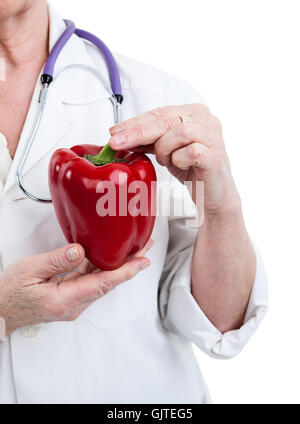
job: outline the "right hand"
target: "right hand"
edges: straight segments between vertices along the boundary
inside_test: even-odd
[[[43,322],[62,321],[73,321],[92,303],[120,284],[134,277],[137,273],[150,265],[150,261],[143,256],[152,245],[151,239],[142,251],[136,254],[118,269],[111,271],[104,271],[96,270],[85,258],[84,250],[80,244],[69,245],[50,252],[25,258],[8,267],[0,276],[0,317],[4,318],[6,323],[6,336],[18,328],[30,325],[35,325]],[[59,276],[59,274],[69,272],[66,277]]]

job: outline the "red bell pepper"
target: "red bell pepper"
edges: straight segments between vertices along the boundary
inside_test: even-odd
[[[81,145],[66,149],[59,149],[52,156],[49,167],[49,185],[55,211],[62,230],[69,243],[78,242],[84,247],[88,259],[97,267],[104,270],[111,270],[119,267],[125,262],[127,257],[142,249],[151,236],[155,220],[155,209],[156,195],[155,191],[156,177],[155,170],[149,158],[144,154],[125,151],[116,153],[107,145],[99,150],[99,146],[91,145]],[[142,200],[137,201],[137,194],[145,196]],[[135,205],[133,213],[129,210],[131,203]],[[139,184],[147,188],[147,193],[140,188]],[[112,196],[115,190],[115,199],[109,197],[109,192]],[[143,200],[143,211],[141,205]]]

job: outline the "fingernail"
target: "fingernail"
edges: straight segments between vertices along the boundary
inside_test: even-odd
[[[126,136],[122,134],[118,135],[112,136],[110,141],[116,146],[120,146],[124,144],[126,141]]]
[[[80,256],[79,252],[77,247],[73,247],[69,249],[66,252],[67,259],[71,262],[74,262],[78,260]]]
[[[125,125],[123,123],[119,123],[121,124],[118,124],[110,128],[110,130],[109,130],[112,135],[122,131],[125,129]]]

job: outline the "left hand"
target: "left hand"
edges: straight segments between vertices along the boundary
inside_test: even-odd
[[[201,104],[188,104],[180,106],[170,106],[156,109],[123,122],[110,129],[111,136],[110,145],[115,150],[121,150],[125,149],[134,150],[138,148],[138,152],[154,153],[158,162],[169,170],[180,182],[189,181],[204,181],[205,212],[214,214],[231,209],[239,203],[239,197],[231,174],[229,160],[225,150],[220,121],[210,113],[209,109]]]

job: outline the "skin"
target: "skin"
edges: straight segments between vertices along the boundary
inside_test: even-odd
[[[181,182],[192,181],[194,186],[192,197],[196,204],[195,182],[204,181],[204,223],[199,229],[194,248],[192,264],[192,293],[196,301],[210,320],[222,333],[238,328],[242,325],[255,277],[256,263],[255,254],[244,225],[240,198],[231,175],[229,159],[226,153],[220,121],[202,104],[190,104],[179,106],[172,106],[153,110],[126,121],[110,129],[111,136],[110,144],[113,149],[136,149],[154,154],[159,163],[164,166]]]
[[[154,153],[158,161],[170,171],[180,181],[205,181],[204,223],[199,229],[194,249],[192,265],[192,292],[195,299],[206,315],[221,332],[239,328],[242,324],[255,276],[255,255],[244,224],[240,199],[231,174],[229,162],[225,149],[220,123],[204,105],[194,104],[156,109],[111,128],[111,146],[116,150],[125,148],[132,149],[142,146],[139,150]],[[91,269],[89,264],[85,261],[82,246],[76,245],[65,247],[45,254],[24,259],[8,268],[0,277],[0,315],[6,319],[7,335],[19,327],[50,321],[75,319],[89,303],[100,297],[118,284],[131,278],[140,270],[149,265],[149,261],[144,257],[145,251],[130,260],[118,270],[104,273]],[[12,156],[16,149],[36,80],[47,55],[48,37],[48,21],[46,1],[22,0],[6,1],[0,0],[0,55],[6,59],[8,80],[0,86],[0,124],[8,140]],[[77,252],[75,261],[68,259],[67,251],[74,248]],[[73,270],[66,279],[62,280],[56,274]],[[182,122],[181,116],[186,116],[190,122]],[[81,264],[80,271],[75,270]]]
[[[27,114],[37,79],[48,54],[48,36],[49,28],[47,7],[46,0],[0,0],[0,57],[4,58],[6,66],[6,81],[0,81],[0,122],[1,132],[5,134],[8,141],[8,145],[12,158],[17,148],[18,142]]]
[[[5,319],[7,336],[16,329],[28,325],[34,325],[43,322],[74,320],[94,301],[103,296],[118,285],[132,278],[139,272],[149,266],[151,262],[143,256],[151,246],[152,240],[144,249],[129,260],[117,270],[104,272],[94,269],[85,258],[84,251],[80,245],[68,245],[56,250],[39,255],[26,258],[8,267],[0,276],[0,316]],[[48,54],[48,37],[49,25],[46,0],[0,0],[0,57],[4,58],[6,65],[6,81],[0,83],[0,130],[6,135],[10,152],[13,158],[15,153],[31,100],[36,81]],[[62,278],[57,274],[69,272],[68,277]]]
[[[18,328],[29,325],[35,325],[42,322],[63,321],[73,321],[92,303],[106,294],[120,284],[133,278],[136,274],[149,266],[151,262],[143,256],[150,248],[152,244],[152,239],[142,251],[137,254],[118,269],[113,271],[101,271],[96,269],[85,259],[83,248],[77,244],[67,246],[42,254],[26,258],[8,267],[2,274],[0,280],[0,316],[4,318],[6,323],[6,334],[8,335]],[[67,277],[61,277],[57,274],[68,272]]]

